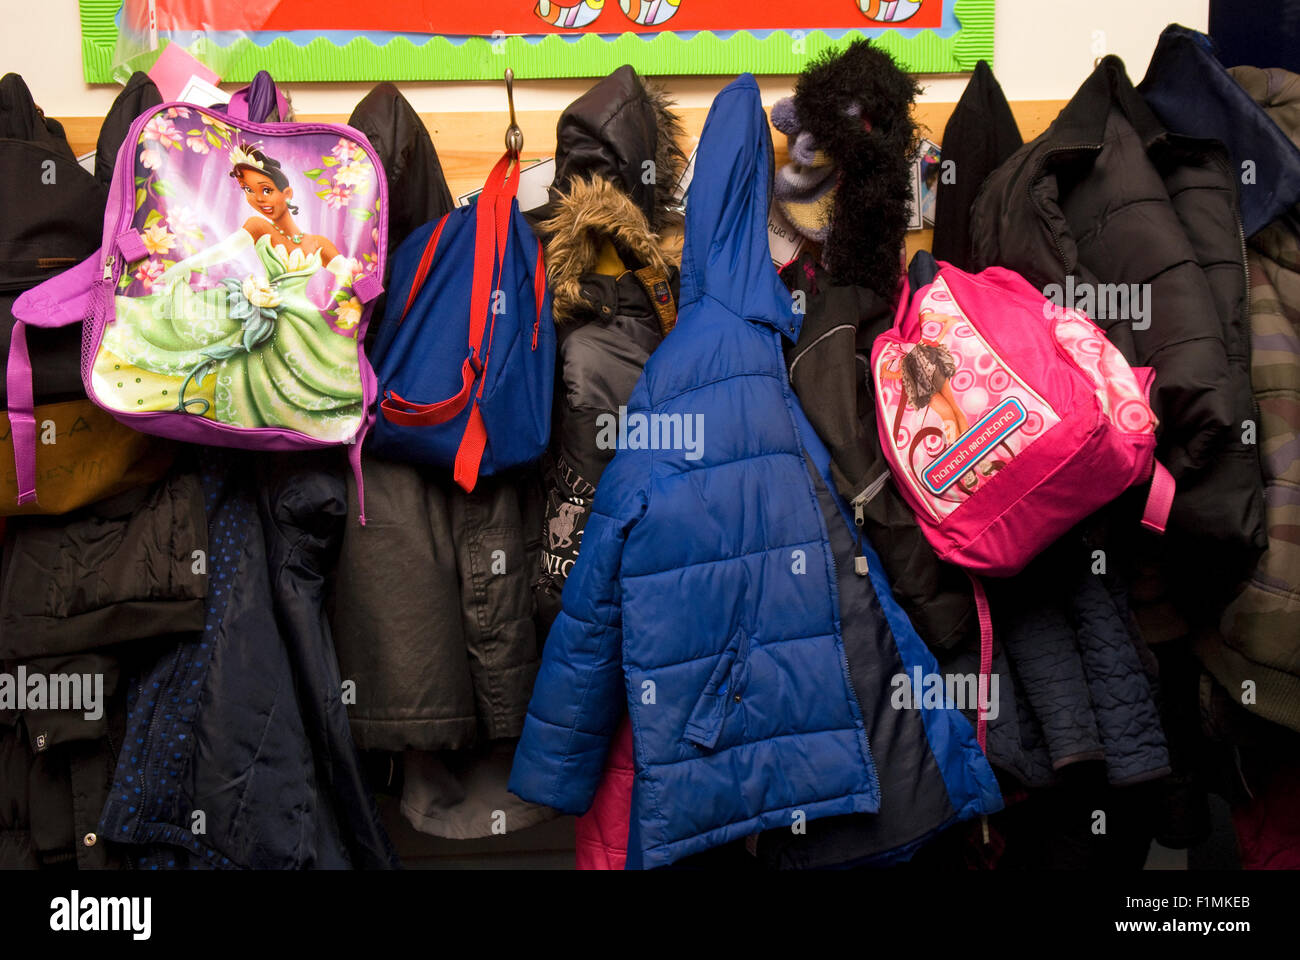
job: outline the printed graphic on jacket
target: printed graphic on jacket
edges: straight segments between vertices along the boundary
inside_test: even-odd
[[[585,527],[590,514],[595,486],[588,481],[562,456],[557,456],[551,465],[545,516],[546,521],[545,540],[541,559],[544,572],[562,586],[577,560]]]
[[[283,427],[336,443],[356,434],[364,411],[356,332],[363,310],[352,283],[377,266],[378,174],[359,144],[331,133],[254,142],[200,107],[174,106],[158,113],[143,129],[136,147],[135,214],[132,221],[149,255],[127,266],[116,288],[115,321],[107,325],[91,368],[96,395],[113,409],[124,412],[182,412],[241,427]]]
[[[875,372],[876,390],[891,418],[891,432],[906,480],[938,519],[947,516],[1022,451],[1060,420],[1056,412],[997,355],[966,317],[941,278],[930,287],[919,307],[922,340],[915,343],[890,343],[880,354]]]

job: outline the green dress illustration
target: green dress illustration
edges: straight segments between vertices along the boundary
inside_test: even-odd
[[[131,412],[182,411],[242,427],[279,427],[297,430],[333,443],[351,438],[362,421],[363,403],[356,338],[336,332],[307,295],[307,284],[323,266],[319,250],[308,254],[274,245],[265,234],[252,245],[266,275],[220,279],[220,285],[206,290],[192,290],[187,273],[169,278],[158,293],[135,297],[117,296],[115,321],[107,325],[93,368],[96,395],[115,409]]]

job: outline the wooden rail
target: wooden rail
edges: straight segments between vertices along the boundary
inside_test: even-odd
[[[504,113],[437,112],[420,114],[434,142],[453,198],[479,188],[502,150],[506,121]],[[525,139],[524,157],[529,161],[551,157],[555,148],[555,130],[558,111],[523,111],[516,114]],[[1018,101],[1010,104],[1023,137],[1028,140],[1042,132],[1062,109],[1065,100]],[[77,155],[94,150],[103,118],[71,117],[59,118]],[[914,111],[928,138],[940,144],[944,128],[956,104],[924,102],[917,105]],[[704,124],[708,108],[684,108],[677,111],[689,142],[683,144],[689,153]],[[917,249],[929,249],[931,230],[908,233],[908,256]],[[346,123],[347,114],[301,114],[295,119],[307,121]],[[778,164],[786,161],[786,136],[773,130]]]

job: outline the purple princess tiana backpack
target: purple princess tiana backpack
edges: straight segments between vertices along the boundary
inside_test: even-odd
[[[81,375],[87,396],[126,425],[145,433],[198,443],[263,450],[296,450],[347,443],[361,501],[360,450],[371,419],[377,383],[362,348],[372,303],[382,291],[387,215],[386,181],[379,158],[363,134],[343,124],[249,122],[246,99],[233,101],[227,114],[186,103],[166,103],[137,117],[117,156],[100,250],[85,261],[22,295],[16,303],[7,381],[20,504],[36,499],[35,458],[37,435],[25,328],[83,324]]]

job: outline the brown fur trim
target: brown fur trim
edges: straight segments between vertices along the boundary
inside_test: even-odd
[[[672,194],[686,167],[688,159],[681,147],[685,134],[679,118],[671,109],[676,105],[663,87],[651,80],[643,80],[643,85],[657,116],[658,126],[655,161],[656,167],[655,205],[651,225],[655,231],[663,231],[665,227],[682,222],[682,214],[676,210]]]
[[[630,254],[638,263],[627,266],[652,266],[667,273],[668,261],[660,247],[660,238],[652,232],[641,209],[618,187],[601,177],[595,176],[588,180],[576,177],[567,191],[556,196],[554,217],[537,226],[544,239],[547,277],[553,298],[553,315],[556,323],[570,322],[585,312],[586,303],[582,296],[581,278],[595,268],[603,240],[609,239],[626,258]]]

